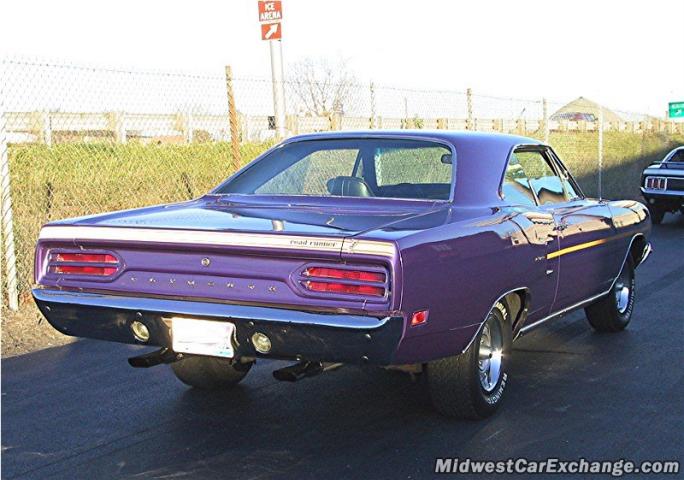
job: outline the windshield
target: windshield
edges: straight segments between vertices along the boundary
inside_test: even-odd
[[[429,200],[449,200],[454,163],[450,149],[439,143],[420,140],[378,138],[366,139],[317,140],[294,142],[275,149],[236,177],[220,187],[215,193],[225,194],[291,195],[393,198]]]

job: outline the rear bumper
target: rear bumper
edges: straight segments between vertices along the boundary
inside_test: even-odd
[[[317,313],[275,308],[141,297],[132,297],[42,289],[33,289],[33,296],[42,313],[53,327],[67,335],[133,344],[141,344],[133,335],[130,326],[135,319],[145,324],[150,332],[150,340],[143,344],[171,348],[172,341],[169,317],[181,316],[231,322],[236,325],[235,351],[237,357],[256,357],[352,363],[390,364],[402,336],[404,321],[402,316],[376,317],[357,315]],[[254,332],[265,333],[272,341],[272,350],[267,356],[255,352],[250,340]]]
[[[669,205],[682,206],[684,205],[684,191],[660,190],[649,190],[641,187],[641,192],[646,202],[650,204],[652,200],[658,203],[664,203]]]

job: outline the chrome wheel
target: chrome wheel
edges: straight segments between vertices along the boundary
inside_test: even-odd
[[[632,282],[627,269],[623,269],[623,271],[615,284],[614,291],[618,311],[621,315],[625,313],[629,307],[631,294],[631,286]]]
[[[490,392],[494,390],[498,383],[501,372],[502,357],[503,349],[503,337],[500,325],[495,319],[490,318],[484,326],[481,334],[479,346],[479,358],[478,362],[480,382],[482,387],[486,392]]]

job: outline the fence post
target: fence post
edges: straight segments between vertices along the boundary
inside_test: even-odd
[[[14,240],[12,208],[10,186],[10,179],[8,146],[6,122],[6,115],[4,109],[4,104],[0,103],[0,193],[2,232],[2,238],[3,240],[2,249],[4,256],[5,265],[8,307],[15,312],[19,309],[18,296],[17,271]],[[0,102],[3,102],[2,96],[2,92],[0,92]],[[0,303],[2,303],[2,299],[0,294]]]
[[[542,101],[543,111],[543,133],[544,143],[547,144],[549,143],[549,123],[548,112],[547,101],[544,97]]]
[[[372,81],[370,84],[370,108],[371,110],[370,115],[369,128],[372,129],[376,128],[375,122],[376,110],[376,106],[375,89],[374,84]]]
[[[240,143],[238,128],[238,118],[233,88],[233,79],[231,66],[225,66],[225,73],[227,97],[228,102],[229,124],[231,143],[231,149],[233,161],[232,169],[236,172],[241,164]]]
[[[194,137],[193,122],[193,118],[192,113],[188,111],[184,116],[184,127],[185,139],[186,143],[191,144],[193,143]]]
[[[599,199],[602,199],[602,180],[603,158],[603,139],[604,119],[603,108],[599,105],[598,126],[597,124],[598,132],[598,195]]]
[[[42,142],[49,147],[52,145],[52,138],[51,119],[49,111],[44,111],[40,112],[39,121],[39,136]]]
[[[473,130],[473,121],[472,98],[472,92],[471,88],[467,88],[466,93],[467,107],[467,111],[466,130]]]
[[[124,120],[124,112],[110,112],[108,115],[108,126],[109,130],[113,133],[114,137],[116,143],[122,144],[126,144],[126,132]]]

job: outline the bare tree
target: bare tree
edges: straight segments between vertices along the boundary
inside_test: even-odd
[[[344,113],[345,103],[349,101],[352,94],[355,77],[348,67],[347,61],[340,59],[333,64],[324,59],[316,59],[306,58],[291,65],[289,69],[289,84],[293,95],[298,101],[298,108],[312,115],[325,116],[335,113]]]

